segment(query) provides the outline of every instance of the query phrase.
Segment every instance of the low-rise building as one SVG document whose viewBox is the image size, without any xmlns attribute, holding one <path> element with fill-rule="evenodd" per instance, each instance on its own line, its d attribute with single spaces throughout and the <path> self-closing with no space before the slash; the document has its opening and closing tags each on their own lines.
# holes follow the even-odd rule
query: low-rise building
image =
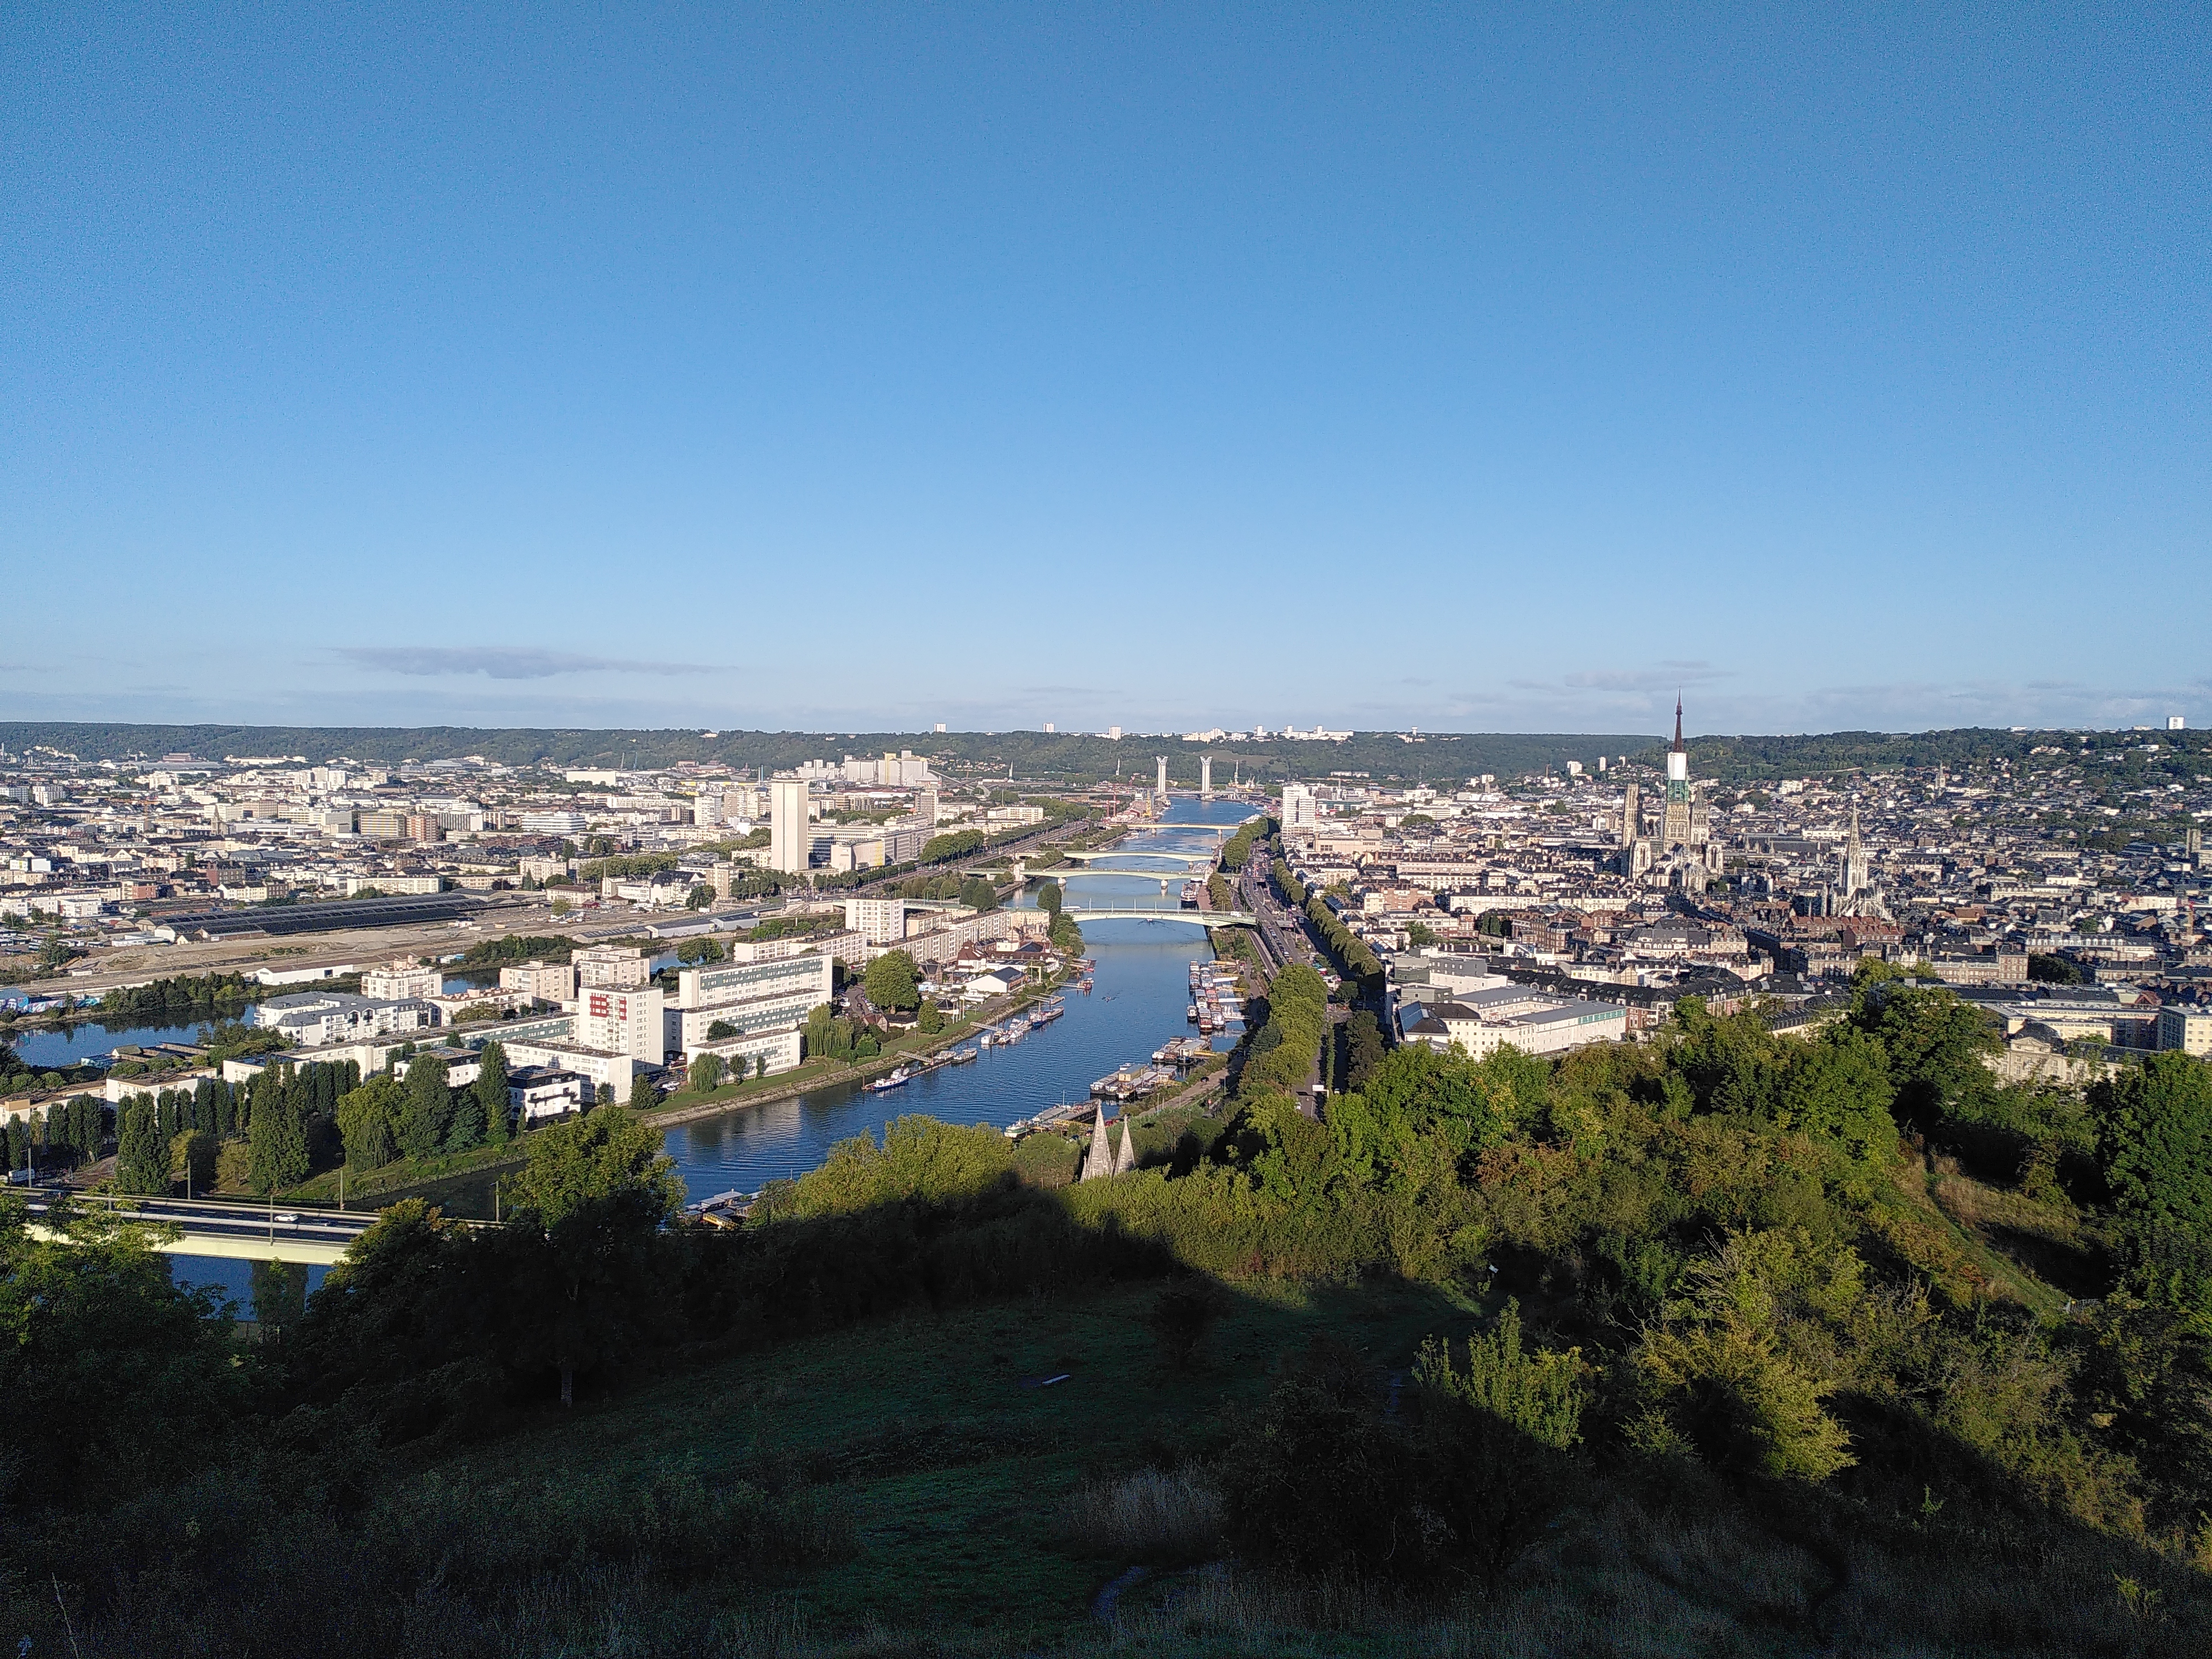
<svg viewBox="0 0 2212 1659">
<path fill-rule="evenodd" d="M 1532 1054 L 1559 1052 L 1595 1042 L 1623 1040 L 1628 1032 L 1627 1009 L 1620 1005 L 1556 997 L 1521 986 L 1510 985 L 1468 994 L 1465 1000 L 1429 1005 L 1407 1036 L 1441 1048 L 1458 1044 L 1474 1058 L 1482 1058 L 1501 1047 L 1512 1047 Z"/>
<path fill-rule="evenodd" d="M 276 1030 L 290 1039 L 295 1048 L 315 1048 L 384 1036 L 433 1029 L 439 1022 L 438 1010 L 428 1002 L 416 999 L 382 1000 L 343 992 L 311 992 L 267 1000 L 247 1011 L 249 1024 Z"/>
<path fill-rule="evenodd" d="M 587 1108 L 594 1085 L 580 1073 L 556 1066 L 535 1065 L 512 1070 L 508 1074 L 508 1102 L 519 1121 L 526 1126 L 580 1113 Z"/>
</svg>

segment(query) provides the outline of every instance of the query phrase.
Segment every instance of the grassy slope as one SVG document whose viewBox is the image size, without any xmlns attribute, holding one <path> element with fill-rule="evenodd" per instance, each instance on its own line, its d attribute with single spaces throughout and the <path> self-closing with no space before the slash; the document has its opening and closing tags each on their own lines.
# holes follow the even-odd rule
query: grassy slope
<svg viewBox="0 0 2212 1659">
<path fill-rule="evenodd" d="M 1061 1500 L 1084 1483 L 1200 1451 L 1267 1388 L 1272 1362 L 1323 1332 L 1352 1344 L 1384 1372 L 1403 1370 L 1424 1334 L 1469 1329 L 1475 1308 L 1419 1288 L 1373 1283 L 1358 1288 L 1249 1287 L 1210 1336 L 1201 1366 L 1183 1375 L 1161 1364 L 1146 1325 L 1154 1286 L 902 1317 L 724 1358 L 463 1455 L 447 1473 L 564 1480 L 675 1456 L 694 1459 L 710 1479 L 766 1454 L 795 1455 L 836 1489 L 854 1526 L 855 1553 L 791 1583 L 730 1589 L 691 1650 L 703 1655 L 857 1656 L 1139 1655 L 1167 1659 L 1404 1655 L 1796 1655 L 2151 1656 L 2207 1650 L 2212 1613 L 2199 1577 L 2130 1545 L 2059 1522 L 2002 1537 L 1970 1527 L 1948 1536 L 1838 1504 L 1808 1533 L 1772 1528 L 1695 1472 L 1598 1468 L 1583 1500 L 1498 1595 L 1425 1612 L 1201 1569 L 1155 1576 L 1127 1589 L 1110 1631 L 1091 1617 L 1092 1600 L 1127 1564 L 1071 1553 L 1054 1540 Z M 2148 1611 L 2130 1611 L 2118 1587 L 2138 1577 L 2155 1589 Z M 635 1652 L 637 1632 L 610 1626 L 599 1653 Z M 1063 1370 L 1070 1380 L 1047 1389 L 1022 1384 Z"/>
<path fill-rule="evenodd" d="M 826 1460 L 846 1473 L 860 1543 L 854 1558 L 812 1575 L 796 1592 L 807 1626 L 823 1633 L 927 1627 L 941 1639 L 988 1644 L 1013 1632 L 1030 1641 L 1085 1630 L 1091 1596 L 1123 1564 L 1075 1559 L 1051 1547 L 1057 1501 L 1085 1475 L 1116 1474 L 1203 1437 L 1221 1412 L 1261 1396 L 1274 1357 L 1324 1331 L 1354 1345 L 1385 1369 L 1402 1369 L 1425 1334 L 1468 1328 L 1472 1310 L 1419 1289 L 1285 1291 L 1243 1297 L 1208 1338 L 1206 1363 L 1188 1376 L 1167 1370 L 1158 1358 L 1146 1319 L 1155 1290 L 1150 1286 L 1056 1303 L 1023 1302 L 892 1321 L 729 1358 L 470 1455 L 482 1474 L 554 1475 L 676 1455 L 692 1456 L 711 1474 L 768 1448 Z M 1063 1370 L 1071 1379 L 1049 1389 L 1022 1384 Z"/>
</svg>

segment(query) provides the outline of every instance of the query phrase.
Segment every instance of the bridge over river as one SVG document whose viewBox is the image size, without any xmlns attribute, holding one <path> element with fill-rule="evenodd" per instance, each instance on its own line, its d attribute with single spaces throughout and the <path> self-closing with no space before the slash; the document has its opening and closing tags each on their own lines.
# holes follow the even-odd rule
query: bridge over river
<svg viewBox="0 0 2212 1659">
<path fill-rule="evenodd" d="M 337 1263 L 350 1243 L 377 1220 L 376 1212 L 307 1208 L 240 1200 L 125 1197 L 71 1193 L 65 1194 L 82 1213 L 112 1215 L 122 1220 L 143 1223 L 161 1230 L 176 1229 L 175 1236 L 154 1239 L 155 1248 L 170 1255 L 329 1267 Z M 50 1238 L 58 1236 L 40 1223 L 64 1195 L 62 1188 L 32 1188 L 28 1192 L 31 1227 L 34 1235 Z"/>
</svg>

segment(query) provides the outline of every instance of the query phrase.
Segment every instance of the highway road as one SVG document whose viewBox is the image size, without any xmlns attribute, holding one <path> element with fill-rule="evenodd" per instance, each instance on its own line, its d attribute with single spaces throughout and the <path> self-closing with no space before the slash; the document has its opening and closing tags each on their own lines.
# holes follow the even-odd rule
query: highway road
<svg viewBox="0 0 2212 1659">
<path fill-rule="evenodd" d="M 1255 854 L 1243 873 L 1242 885 L 1253 914 L 1258 918 L 1263 946 L 1278 969 L 1294 962 L 1318 966 L 1319 957 L 1306 931 L 1304 921 L 1277 902 L 1271 886 L 1270 866 L 1263 854 Z"/>
<path fill-rule="evenodd" d="M 250 1201 L 133 1198 L 111 1199 L 98 1195 L 68 1194 L 82 1212 L 112 1212 L 128 1220 L 173 1225 L 181 1230 L 179 1237 L 156 1246 L 168 1253 L 253 1260 L 276 1259 L 327 1265 L 336 1261 L 350 1243 L 377 1220 L 375 1212 L 301 1208 Z M 66 1189 L 33 1187 L 27 1191 L 29 1213 L 33 1225 L 48 1214 Z"/>
</svg>

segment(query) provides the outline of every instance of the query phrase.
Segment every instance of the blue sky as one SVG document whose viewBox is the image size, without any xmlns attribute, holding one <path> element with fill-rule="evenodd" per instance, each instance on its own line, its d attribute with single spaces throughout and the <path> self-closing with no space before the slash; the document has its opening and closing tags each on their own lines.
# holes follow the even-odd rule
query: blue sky
<svg viewBox="0 0 2212 1659">
<path fill-rule="evenodd" d="M 2212 26 L 2202 8 L 262 7 L 25 6 L 0 40 L 0 545 L 7 571 L 0 717 L 898 728 L 1313 723 L 1474 730 L 1658 730 L 1680 685 L 1700 731 L 2212 720 L 2204 592 L 2212 552 Z"/>
</svg>

